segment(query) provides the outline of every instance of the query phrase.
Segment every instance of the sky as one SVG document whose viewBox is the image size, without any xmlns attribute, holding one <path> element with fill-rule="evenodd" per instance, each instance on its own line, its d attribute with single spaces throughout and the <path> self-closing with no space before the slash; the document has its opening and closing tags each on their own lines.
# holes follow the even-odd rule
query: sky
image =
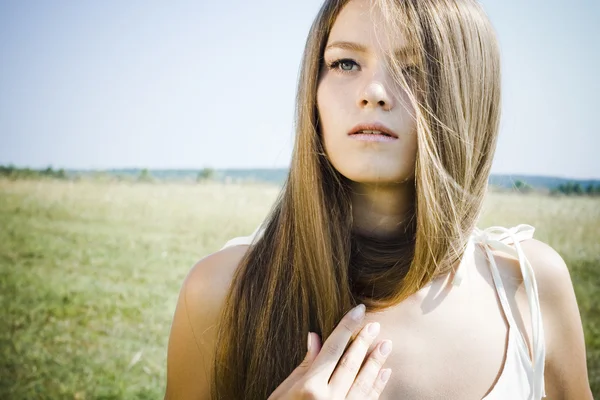
<svg viewBox="0 0 600 400">
<path fill-rule="evenodd" d="M 202 168 L 279 168 L 289 166 L 294 137 L 293 122 L 297 78 L 307 34 L 323 0 L 186 1 L 130 0 L 126 1 L 2 0 L 0 4 L 0 164 L 35 168 L 100 169 L 123 168 L 197 169 Z M 492 171 L 497 174 L 529 174 L 574 178 L 600 178 L 600 129 L 596 117 L 600 112 L 600 2 L 596 0 L 482 0 L 483 5 L 497 31 L 501 47 L 503 75 L 503 113 L 498 144 Z"/>
</svg>

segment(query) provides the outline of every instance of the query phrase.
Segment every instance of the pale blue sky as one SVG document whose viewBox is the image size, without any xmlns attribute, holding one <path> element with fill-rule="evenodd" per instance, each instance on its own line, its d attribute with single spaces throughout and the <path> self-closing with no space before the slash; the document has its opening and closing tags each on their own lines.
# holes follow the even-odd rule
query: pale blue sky
<svg viewBox="0 0 600 400">
<path fill-rule="evenodd" d="M 35 167 L 94 168 L 148 167 L 153 168 L 246 168 L 288 167 L 292 148 L 294 102 L 300 59 L 310 25 L 322 0 L 186 1 L 129 0 L 125 1 L 1 0 L 0 5 L 0 164 Z M 493 172 L 549 175 L 576 178 L 600 178 L 600 131 L 596 117 L 600 111 L 600 2 L 596 0 L 486 0 L 482 2 L 498 32 L 503 56 L 503 121 Z"/>
</svg>

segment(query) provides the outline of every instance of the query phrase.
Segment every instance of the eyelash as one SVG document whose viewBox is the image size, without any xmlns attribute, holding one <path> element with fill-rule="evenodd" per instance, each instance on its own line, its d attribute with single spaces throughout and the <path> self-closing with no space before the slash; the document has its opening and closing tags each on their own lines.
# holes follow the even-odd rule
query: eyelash
<svg viewBox="0 0 600 400">
<path fill-rule="evenodd" d="M 338 59 L 334 61 L 327 65 L 329 70 L 335 70 L 338 72 L 345 74 L 353 72 L 353 70 L 347 70 L 339 69 L 338 67 L 343 63 L 350 62 L 358 66 L 358 63 L 351 59 L 345 58 L 341 58 L 343 59 Z"/>
<path fill-rule="evenodd" d="M 342 58 L 334 61 L 328 64 L 327 66 L 329 70 L 334 70 L 343 74 L 347 74 L 355 71 L 352 70 L 345 70 L 337 68 L 343 63 L 349 62 L 358 66 L 360 65 L 353 60 L 348 58 Z M 416 66 L 412 65 L 407 65 L 404 69 L 407 73 L 408 76 L 414 76 L 417 70 Z"/>
</svg>

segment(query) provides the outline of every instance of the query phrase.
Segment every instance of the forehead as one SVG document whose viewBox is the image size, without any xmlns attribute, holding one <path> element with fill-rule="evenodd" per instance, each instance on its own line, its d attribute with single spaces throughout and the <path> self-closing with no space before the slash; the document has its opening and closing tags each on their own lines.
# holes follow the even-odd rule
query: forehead
<svg viewBox="0 0 600 400">
<path fill-rule="evenodd" d="M 397 24 L 391 29 L 379 7 L 376 0 L 350 0 L 343 8 L 338 15 L 333 25 L 328 38 L 328 44 L 338 41 L 346 41 L 359 43 L 364 45 L 371 51 L 376 52 L 385 49 L 389 50 L 394 49 L 400 49 L 408 46 L 408 42 L 406 36 L 402 31 L 401 26 Z"/>
</svg>

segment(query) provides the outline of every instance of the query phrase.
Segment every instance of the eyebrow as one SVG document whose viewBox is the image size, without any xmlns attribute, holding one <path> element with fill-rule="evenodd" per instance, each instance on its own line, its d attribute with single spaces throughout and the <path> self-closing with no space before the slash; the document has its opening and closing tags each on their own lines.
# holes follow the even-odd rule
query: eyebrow
<svg viewBox="0 0 600 400">
<path fill-rule="evenodd" d="M 365 53 L 369 52 L 368 51 L 367 47 L 361 44 L 353 42 L 343 41 L 337 41 L 328 45 L 325 49 L 325 51 L 334 48 L 338 48 L 358 52 Z M 410 46 L 396 49 L 393 53 L 399 58 L 404 58 L 417 55 L 416 48 Z"/>
</svg>

